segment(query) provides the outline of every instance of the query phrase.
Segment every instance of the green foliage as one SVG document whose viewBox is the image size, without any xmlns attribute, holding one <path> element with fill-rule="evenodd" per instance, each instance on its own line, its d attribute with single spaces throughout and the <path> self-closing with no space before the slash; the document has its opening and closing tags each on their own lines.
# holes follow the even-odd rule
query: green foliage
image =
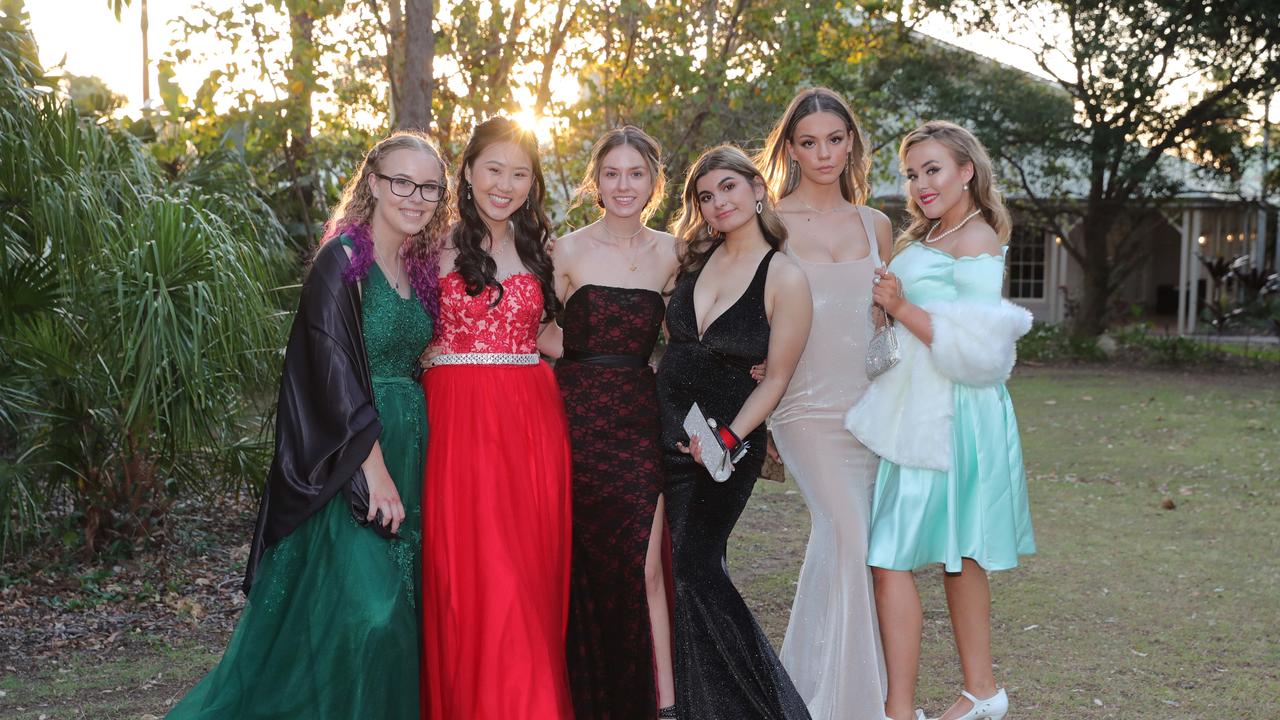
<svg viewBox="0 0 1280 720">
<path fill-rule="evenodd" d="M 1105 355 L 1098 346 L 1096 339 L 1075 337 L 1062 326 L 1036 322 L 1028 334 L 1019 339 L 1017 351 L 1019 359 L 1033 362 L 1096 361 L 1105 359 Z"/>
<path fill-rule="evenodd" d="M 89 121 L 56 96 L 31 90 L 38 73 L 22 63 L 25 28 L 4 27 L 0 32 L 0 229 L 0 535 L 5 545 L 51 531 L 50 513 L 72 517 L 88 553 L 158 533 L 167 508 L 178 493 L 210 493 L 257 476 L 265 453 L 253 404 L 275 381 L 282 328 L 272 295 L 284 256 L 283 233 L 239 156 L 231 151 L 207 153 L 165 170 L 135 137 Z M 229 466 L 240 472 L 228 477 L 220 472 Z"/>
<path fill-rule="evenodd" d="M 1215 350 L 1203 342 L 1187 337 L 1154 333 L 1148 323 L 1140 323 L 1113 331 L 1113 337 L 1123 347 L 1140 358 L 1154 364 L 1168 366 L 1198 365 L 1205 364 L 1217 356 Z"/>
<path fill-rule="evenodd" d="M 107 117 L 125 104 L 126 98 L 112 91 L 106 83 L 96 76 L 78 76 L 69 74 L 65 76 L 67 83 L 66 90 L 72 104 L 81 116 L 93 118 Z"/>
<path fill-rule="evenodd" d="M 1085 275 L 1080 310 L 1073 320 L 1077 333 L 1099 335 L 1111 321 L 1112 298 L 1150 254 L 1142 231 L 1162 206 L 1202 175 L 1239 176 L 1250 126 L 1248 109 L 1280 87 L 1280 3 L 1244 0 L 1207 4 L 1201 0 L 1128 0 L 1100 3 L 1090 0 L 999 0 L 939 0 L 925 3 L 974 29 L 1019 38 L 1060 93 L 1073 104 L 1071 122 L 1048 123 L 1028 146 L 1011 143 L 1000 153 L 1028 204 L 1056 234 Z M 997 108 L 1016 107 L 1016 100 L 995 87 L 986 99 Z"/>
</svg>

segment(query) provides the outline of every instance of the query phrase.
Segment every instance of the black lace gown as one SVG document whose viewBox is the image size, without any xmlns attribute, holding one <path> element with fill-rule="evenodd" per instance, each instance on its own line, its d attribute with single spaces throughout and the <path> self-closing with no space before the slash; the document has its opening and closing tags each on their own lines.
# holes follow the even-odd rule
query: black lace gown
<svg viewBox="0 0 1280 720">
<path fill-rule="evenodd" d="M 729 423 L 757 385 L 749 370 L 767 356 L 770 330 L 764 304 L 764 284 L 775 251 L 770 251 L 763 259 L 743 296 L 710 324 L 699 339 L 692 295 L 698 274 L 681 277 L 668 306 L 667 321 L 670 341 L 657 375 L 662 417 L 663 460 L 667 472 L 666 511 L 671 533 L 675 593 L 674 626 L 675 684 L 679 717 L 701 720 L 808 720 L 809 714 L 768 640 L 730 579 L 725 556 L 728 539 L 750 496 L 764 461 L 766 441 L 763 424 L 745 438 L 751 447 L 728 480 L 717 484 L 705 469 L 675 447 L 677 442 L 688 443 L 682 420 L 695 401 L 706 415 Z"/>
<path fill-rule="evenodd" d="M 657 716 L 657 704 L 652 641 L 645 583 L 645 561 L 657 501 L 664 479 L 659 441 L 660 425 L 654 374 L 648 363 L 659 333 L 665 309 L 661 294 L 650 290 L 591 285 L 579 287 L 568 300 L 561 317 L 566 355 L 555 366 L 568 420 L 572 453 L 573 543 L 566 656 L 576 720 L 646 720 Z"/>
</svg>

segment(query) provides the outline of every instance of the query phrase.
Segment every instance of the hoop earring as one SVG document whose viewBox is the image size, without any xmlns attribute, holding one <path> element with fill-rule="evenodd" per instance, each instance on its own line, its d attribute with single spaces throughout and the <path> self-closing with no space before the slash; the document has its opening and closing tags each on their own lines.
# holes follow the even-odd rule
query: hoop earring
<svg viewBox="0 0 1280 720">
<path fill-rule="evenodd" d="M 755 207 L 756 209 L 756 214 L 759 215 L 763 212 L 763 202 L 758 200 Z"/>
<path fill-rule="evenodd" d="M 715 236 L 714 235 L 712 228 L 708 223 L 705 227 L 706 231 L 705 233 L 707 238 L 711 238 Z"/>
</svg>

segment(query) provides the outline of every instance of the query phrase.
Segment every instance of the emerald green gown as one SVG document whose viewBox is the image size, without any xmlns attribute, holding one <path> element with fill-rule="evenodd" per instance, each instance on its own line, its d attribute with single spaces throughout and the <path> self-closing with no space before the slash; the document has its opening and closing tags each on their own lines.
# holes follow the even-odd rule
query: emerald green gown
<svg viewBox="0 0 1280 720">
<path fill-rule="evenodd" d="M 172 720 L 286 720 L 418 720 L 419 708 L 421 491 L 428 434 L 423 391 L 411 374 L 432 333 L 432 321 L 415 294 L 402 299 L 374 263 L 362 285 L 363 333 L 382 430 L 379 439 L 383 458 L 407 513 L 397 540 L 388 541 L 355 523 L 343 492 L 336 495 L 327 505 L 265 553 L 240 619 L 221 661 L 166 717 Z"/>
</svg>

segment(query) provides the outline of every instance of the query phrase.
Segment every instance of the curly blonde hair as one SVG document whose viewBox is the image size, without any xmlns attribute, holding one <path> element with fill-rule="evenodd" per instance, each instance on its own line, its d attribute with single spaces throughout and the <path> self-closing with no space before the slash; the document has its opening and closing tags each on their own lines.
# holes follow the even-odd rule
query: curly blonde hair
<svg viewBox="0 0 1280 720">
<path fill-rule="evenodd" d="M 766 188 L 761 211 L 757 216 L 757 220 L 768 244 L 776 250 L 780 250 L 787 237 L 786 227 L 774 209 L 772 196 L 759 170 L 741 149 L 725 143 L 704 152 L 688 171 L 682 194 L 682 204 L 672 224 L 672 233 L 676 236 L 681 274 L 696 272 L 701 269 L 720 240 L 703 217 L 699 208 L 697 183 L 703 176 L 715 170 L 727 170 L 736 173 L 752 184 L 758 182 Z"/>
<path fill-rule="evenodd" d="M 374 259 L 369 227 L 377 202 L 370 189 L 369 176 L 379 170 L 382 159 L 398 150 L 415 150 L 429 155 L 440 165 L 442 182 L 446 187 L 444 197 L 437 203 L 431 218 L 423 229 L 412 237 L 404 249 L 406 267 L 411 283 L 421 302 L 434 319 L 438 314 L 438 257 L 443 234 L 452 223 L 450 192 L 447 186 L 447 168 L 439 150 L 427 135 L 414 131 L 397 131 L 374 145 L 365 155 L 357 170 L 348 180 L 326 224 L 322 242 L 341 235 L 349 237 L 354 245 L 352 259 L 344 275 L 346 282 L 357 282 L 365 277 Z"/>
<path fill-rule="evenodd" d="M 985 148 L 973 134 L 961 126 L 945 121 L 929 121 L 912 131 L 903 139 L 898 154 L 901 163 L 905 163 L 907 153 L 912 147 L 929 140 L 936 141 L 946 147 L 958 165 L 972 164 L 973 176 L 969 182 L 968 196 L 975 209 L 981 210 L 983 219 L 993 228 L 1002 244 L 1007 244 L 1011 233 L 1011 217 L 995 184 L 993 165 Z M 893 252 L 895 256 L 911 244 L 924 238 L 937 221 L 926 216 L 908 187 L 905 192 L 908 224 L 895 241 Z"/>
</svg>

